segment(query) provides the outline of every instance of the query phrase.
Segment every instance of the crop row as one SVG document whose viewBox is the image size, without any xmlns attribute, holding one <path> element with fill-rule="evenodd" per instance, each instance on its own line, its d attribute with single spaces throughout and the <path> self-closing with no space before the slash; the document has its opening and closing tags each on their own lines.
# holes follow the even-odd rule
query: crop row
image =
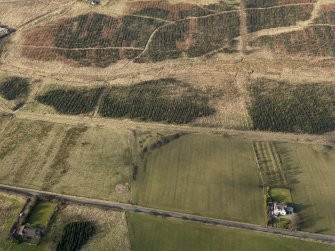
<svg viewBox="0 0 335 251">
<path fill-rule="evenodd" d="M 60 241 L 57 246 L 56 251 L 73 251 L 78 250 L 80 249 L 82 245 L 84 245 L 95 232 L 95 228 L 93 224 L 90 222 L 85 222 L 72 222 L 66 225 L 63 231 L 62 237 Z"/>
<path fill-rule="evenodd" d="M 319 134 L 327 132 L 335 129 L 335 118 L 334 114 L 335 106 L 335 89 L 331 86 L 324 84 L 306 84 L 297 86 L 293 86 L 285 82 L 279 82 L 265 79 L 261 79 L 253 83 L 249 89 L 251 97 L 251 103 L 249 107 L 249 113 L 254 125 L 254 129 L 272 131 L 307 133 Z"/>
</svg>

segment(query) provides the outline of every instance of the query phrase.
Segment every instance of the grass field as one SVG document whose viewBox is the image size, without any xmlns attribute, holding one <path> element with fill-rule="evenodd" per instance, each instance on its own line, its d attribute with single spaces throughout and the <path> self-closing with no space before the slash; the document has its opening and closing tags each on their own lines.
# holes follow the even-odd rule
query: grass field
<svg viewBox="0 0 335 251">
<path fill-rule="evenodd" d="M 295 173 L 296 180 L 292 185 L 292 198 L 297 211 L 302 221 L 301 226 L 302 230 L 307 231 L 335 235 L 335 218 L 334 214 L 335 202 L 334 198 L 335 186 L 335 174 L 334 170 L 335 156 L 335 149 L 325 147 L 294 144 L 286 144 L 278 144 L 279 148 L 279 153 L 282 157 L 287 169 L 291 169 L 291 173 Z"/>
<path fill-rule="evenodd" d="M 29 224 L 33 226 L 42 228 L 47 226 L 47 225 L 57 206 L 55 203 L 45 202 L 38 202 L 36 206 L 33 209 L 27 221 Z"/>
<path fill-rule="evenodd" d="M 133 184 L 133 202 L 142 205 L 191 213 L 240 221 L 263 224 L 264 215 L 263 204 L 263 193 L 260 179 L 253 152 L 251 143 L 217 136 L 186 135 L 148 153 L 146 168 L 139 168 L 137 177 Z"/>
<path fill-rule="evenodd" d="M 130 198 L 129 192 L 130 186 L 131 161 L 130 148 L 132 144 L 132 133 L 127 130 L 114 130 L 94 128 L 77 127 L 43 122 L 35 122 L 15 119 L 8 122 L 1 136 L 0 147 L 0 183 L 38 189 L 42 189 L 57 192 L 103 199 L 127 202 Z"/>
<path fill-rule="evenodd" d="M 307 251 L 329 251 L 334 250 L 334 246 L 324 244 L 309 242 L 254 232 L 213 226 L 204 224 L 187 222 L 157 217 L 130 213 L 128 216 L 129 230 L 132 250 L 137 251 L 184 251 L 188 250 L 197 251 L 210 251 L 214 250 L 219 251 L 281 251 L 285 250 L 290 251 L 302 250 Z"/>
<path fill-rule="evenodd" d="M 132 137 L 132 133 L 127 130 L 114 130 L 93 128 L 89 128 L 86 132 L 81 135 L 72 149 L 68 151 L 67 163 L 69 168 L 67 173 L 60 178 L 58 183 L 52 186 L 51 190 L 56 192 L 67 193 L 101 199 L 122 201 L 127 203 L 130 198 L 131 155 Z"/>
</svg>

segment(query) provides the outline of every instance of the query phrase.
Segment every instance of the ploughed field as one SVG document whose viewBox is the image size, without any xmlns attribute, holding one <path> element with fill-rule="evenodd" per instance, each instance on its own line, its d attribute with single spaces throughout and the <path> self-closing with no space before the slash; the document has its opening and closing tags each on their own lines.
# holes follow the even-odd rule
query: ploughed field
<svg viewBox="0 0 335 251">
<path fill-rule="evenodd" d="M 157 250 L 168 251 L 182 250 L 207 251 L 215 250 L 226 251 L 265 251 L 270 250 L 277 251 L 288 250 L 293 251 L 298 250 L 315 251 L 313 250 L 328 251 L 335 249 L 332 245 L 310 242 L 294 239 L 254 232 L 220 227 L 198 223 L 189 222 L 145 215 L 130 213 L 127 218 L 129 226 L 129 232 L 132 249 L 138 251 L 153 251 Z"/>
</svg>

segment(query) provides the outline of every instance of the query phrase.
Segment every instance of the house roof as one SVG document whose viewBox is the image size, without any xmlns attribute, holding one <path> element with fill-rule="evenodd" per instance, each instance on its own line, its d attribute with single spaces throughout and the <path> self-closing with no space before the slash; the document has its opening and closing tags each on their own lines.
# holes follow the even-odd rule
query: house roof
<svg viewBox="0 0 335 251">
<path fill-rule="evenodd" d="M 19 235 L 23 235 L 29 237 L 35 237 L 40 235 L 41 233 L 40 229 L 38 228 L 33 228 L 25 226 L 21 226 L 19 231 Z"/>
</svg>

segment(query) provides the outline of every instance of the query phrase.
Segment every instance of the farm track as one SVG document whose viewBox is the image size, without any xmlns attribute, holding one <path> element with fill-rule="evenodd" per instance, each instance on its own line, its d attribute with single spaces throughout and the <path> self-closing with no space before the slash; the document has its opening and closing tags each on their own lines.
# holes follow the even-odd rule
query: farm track
<svg viewBox="0 0 335 251">
<path fill-rule="evenodd" d="M 197 133 L 203 134 L 228 135 L 236 137 L 247 138 L 251 140 L 256 140 L 290 142 L 296 142 L 310 144 L 327 144 L 327 139 L 325 136 L 315 135 L 270 132 L 260 131 L 247 131 L 219 128 L 211 128 L 188 125 L 167 124 L 151 122 L 143 122 L 126 119 L 122 120 L 121 119 L 101 118 L 97 118 L 78 116 L 61 115 L 51 114 L 42 114 L 20 111 L 12 113 L 16 118 L 37 121 L 41 121 L 78 126 L 79 125 L 84 125 L 88 127 L 96 127 L 116 129 L 143 130 L 160 130 L 184 132 Z"/>
<path fill-rule="evenodd" d="M 153 208 L 139 206 L 130 204 L 107 201 L 87 198 L 67 195 L 24 188 L 0 184 L 0 190 L 13 193 L 17 193 L 29 196 L 41 196 L 64 201 L 68 203 L 83 204 L 89 206 L 106 208 L 110 209 L 141 213 L 165 217 L 169 217 L 180 220 L 189 221 L 222 226 L 226 227 L 259 232 L 277 235 L 284 237 L 293 238 L 310 241 L 322 242 L 335 245 L 335 236 L 295 231 L 283 230 L 276 228 L 268 227 L 240 222 L 194 215 L 173 211 L 164 210 Z"/>
</svg>

